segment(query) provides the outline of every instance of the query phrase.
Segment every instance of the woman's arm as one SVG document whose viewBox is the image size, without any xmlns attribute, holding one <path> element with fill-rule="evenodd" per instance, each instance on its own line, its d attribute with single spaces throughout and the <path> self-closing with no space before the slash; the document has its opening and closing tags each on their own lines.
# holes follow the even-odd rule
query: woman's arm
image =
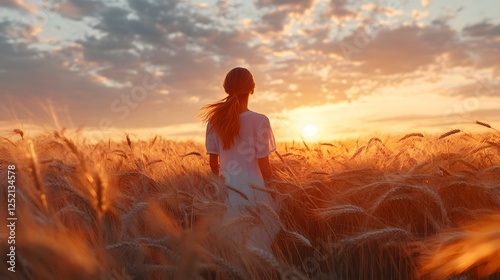
<svg viewBox="0 0 500 280">
<path fill-rule="evenodd" d="M 210 166 L 212 173 L 216 175 L 216 176 L 220 176 L 220 171 L 219 156 L 215 154 L 210 154 L 210 160 L 209 158 Z"/>
<path fill-rule="evenodd" d="M 269 180 L 273 179 L 273 175 L 271 167 L 269 162 L 269 158 L 267 155 L 266 157 L 258 159 L 258 164 L 263 177 L 265 182 L 269 181 Z"/>
</svg>

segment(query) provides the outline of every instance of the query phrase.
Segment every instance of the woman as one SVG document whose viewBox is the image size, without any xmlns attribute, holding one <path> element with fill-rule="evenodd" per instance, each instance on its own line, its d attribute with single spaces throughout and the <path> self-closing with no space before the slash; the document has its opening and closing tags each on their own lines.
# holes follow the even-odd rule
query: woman
<svg viewBox="0 0 500 280">
<path fill-rule="evenodd" d="M 225 202 L 227 209 L 225 217 L 229 218 L 248 213 L 248 208 L 255 212 L 259 212 L 263 223 L 260 223 L 260 227 L 254 227 L 249 233 L 247 244 L 269 250 L 272 243 L 279 229 L 277 222 L 273 219 L 269 209 L 277 210 L 269 193 L 250 187 L 253 185 L 261 189 L 265 188 L 265 182 L 270 180 L 273 176 L 268 157 L 276 148 L 274 136 L 268 119 L 265 115 L 254 112 L 248 109 L 249 96 L 254 93 L 255 83 L 252 75 L 249 70 L 239 67 L 233 69 L 227 74 L 223 86 L 228 96 L 216 103 L 204 106 L 203 120 L 207 122 L 206 137 L 206 146 L 207 152 L 210 156 L 210 166 L 213 173 L 218 176 L 222 176 L 229 187 L 229 194 Z"/>
</svg>

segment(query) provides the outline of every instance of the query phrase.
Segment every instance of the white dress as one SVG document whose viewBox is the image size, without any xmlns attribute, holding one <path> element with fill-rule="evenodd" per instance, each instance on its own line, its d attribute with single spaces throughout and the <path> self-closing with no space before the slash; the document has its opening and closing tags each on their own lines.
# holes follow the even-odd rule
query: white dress
<svg viewBox="0 0 500 280">
<path fill-rule="evenodd" d="M 266 204 L 276 212 L 277 208 L 269 193 L 249 187 L 251 184 L 264 189 L 265 185 L 258 163 L 258 159 L 266 157 L 276 149 L 275 141 L 269 120 L 265 115 L 251 111 L 247 111 L 240 114 L 240 134 L 235 139 L 231 148 L 227 150 L 223 150 L 222 142 L 215 130 L 210 131 L 210 122 L 207 126 L 206 137 L 206 144 L 207 154 L 214 154 L 219 155 L 221 175 L 224 177 L 226 184 L 236 189 L 245 195 L 248 200 L 233 190 L 229 190 L 225 203 L 228 208 L 225 215 L 226 219 L 234 218 L 238 216 L 247 214 L 245 207 L 253 207 L 253 209 L 261 213 L 262 223 L 250 230 L 247 242 L 249 246 L 256 246 L 270 251 L 270 247 L 279 229 L 278 223 L 268 209 L 262 205 Z"/>
</svg>

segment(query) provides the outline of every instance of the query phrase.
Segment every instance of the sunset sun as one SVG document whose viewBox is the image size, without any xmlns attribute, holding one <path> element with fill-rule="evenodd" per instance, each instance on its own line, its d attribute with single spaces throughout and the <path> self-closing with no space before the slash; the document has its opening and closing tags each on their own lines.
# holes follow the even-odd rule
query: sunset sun
<svg viewBox="0 0 500 280">
<path fill-rule="evenodd" d="M 317 135 L 318 130 L 316 126 L 311 124 L 304 126 L 303 131 L 302 129 L 302 134 L 304 137 L 311 138 Z"/>
</svg>

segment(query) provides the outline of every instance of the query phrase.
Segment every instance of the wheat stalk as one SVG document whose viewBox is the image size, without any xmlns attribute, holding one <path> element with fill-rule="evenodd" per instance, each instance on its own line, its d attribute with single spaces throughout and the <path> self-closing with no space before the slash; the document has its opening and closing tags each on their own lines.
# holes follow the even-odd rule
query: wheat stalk
<svg viewBox="0 0 500 280">
<path fill-rule="evenodd" d="M 249 201 L 248 195 L 247 197 L 244 193 L 237 189 L 232 187 L 233 186 L 227 185 L 225 186 L 230 190 L 235 192 L 245 199 L 245 200 Z"/>
<path fill-rule="evenodd" d="M 310 174 L 323 175 L 330 175 L 330 173 L 322 170 L 315 170 L 310 172 L 312 173 Z"/>
<path fill-rule="evenodd" d="M 155 135 L 154 139 L 151 141 L 150 146 L 151 147 L 153 147 L 156 142 L 158 138 L 158 135 Z"/>
<path fill-rule="evenodd" d="M 431 279 L 443 279 L 461 274 L 474 267 L 481 267 L 477 271 L 477 276 L 481 278 L 491 276 L 500 272 L 500 258 L 498 257 L 500 253 L 500 231 L 498 225 L 500 222 L 500 215 L 496 215 L 486 216 L 478 222 L 466 226 L 460 231 L 449 231 L 432 239 L 428 242 L 430 249 L 426 249 L 426 253 L 421 257 L 420 262 L 419 277 L 424 276 Z"/>
<path fill-rule="evenodd" d="M 199 157 L 203 157 L 202 156 L 199 152 L 192 151 L 194 152 L 190 152 L 180 156 L 180 157 L 184 158 L 185 157 L 194 155 Z"/>
<path fill-rule="evenodd" d="M 131 151 L 132 149 L 133 151 L 132 142 L 128 133 L 126 135 L 126 140 L 128 145 Z"/>
<path fill-rule="evenodd" d="M 247 251 L 251 253 L 256 256 L 275 269 L 279 271 L 281 271 L 281 267 L 279 263 L 272 254 L 260 248 L 253 247 L 249 246 L 246 246 Z"/>
<path fill-rule="evenodd" d="M 438 139 L 442 139 L 454 134 L 461 132 L 462 131 L 458 129 L 454 129 L 452 130 L 451 130 L 441 135 Z"/>
<path fill-rule="evenodd" d="M 378 138 L 376 137 L 374 137 L 370 139 L 369 140 L 366 146 L 366 150 L 368 150 L 372 144 L 373 143 L 379 143 L 383 145 L 382 141 Z"/>
<path fill-rule="evenodd" d="M 17 145 L 7 138 L 5 137 L 1 137 L 2 140 L 6 141 L 12 145 L 12 146 L 17 147 Z"/>
<path fill-rule="evenodd" d="M 47 202 L 46 197 L 46 193 L 45 188 L 42 177 L 40 167 L 38 160 L 37 154 L 36 154 L 33 142 L 30 139 L 28 143 L 29 147 L 29 151 L 31 167 L 31 174 L 33 177 L 35 184 L 36 191 L 38 192 L 39 198 L 42 204 L 43 209 L 47 213 L 49 208 Z"/>
<path fill-rule="evenodd" d="M 126 222 L 134 216 L 143 211 L 149 206 L 149 203 L 145 202 L 142 202 L 135 204 L 130 211 L 122 216 L 121 219 L 124 222 Z"/>
<path fill-rule="evenodd" d="M 477 121 L 475 123 L 482 126 L 492 129 L 491 125 L 488 124 L 480 121 L 475 120 Z"/>
<path fill-rule="evenodd" d="M 301 135 L 301 139 L 303 144 L 307 150 L 308 151 L 310 151 L 310 148 L 309 147 L 302 136 Z"/>
<path fill-rule="evenodd" d="M 276 149 L 275 152 L 275 153 L 281 161 L 282 163 L 286 164 L 283 157 L 281 155 Z"/>
<path fill-rule="evenodd" d="M 462 159 L 458 159 L 457 162 L 459 162 L 466 166 L 475 171 L 478 171 L 479 169 L 471 163 Z"/>
<path fill-rule="evenodd" d="M 357 244 L 361 244 L 370 241 L 374 240 L 378 240 L 390 238 L 394 238 L 398 236 L 402 236 L 407 237 L 412 235 L 406 230 L 401 228 L 393 227 L 383 228 L 385 229 L 374 230 L 368 231 L 353 237 L 349 237 L 344 239 L 342 239 L 342 243 Z"/>
<path fill-rule="evenodd" d="M 24 131 L 21 129 L 14 129 L 13 132 L 20 135 L 21 139 L 24 140 Z"/>
<path fill-rule="evenodd" d="M 474 154 L 478 152 L 491 147 L 491 145 L 485 145 L 481 146 L 471 151 L 471 154 Z"/>
<path fill-rule="evenodd" d="M 363 147 L 358 148 L 351 158 L 349 159 L 352 160 L 358 156 L 358 155 L 362 153 L 366 146 L 361 146 Z"/>
<path fill-rule="evenodd" d="M 350 214 L 357 215 L 366 215 L 365 210 L 361 207 L 354 205 L 338 205 L 316 210 L 318 217 L 323 220 L 331 219 L 341 215 L 346 215 Z"/>
<path fill-rule="evenodd" d="M 412 137 L 423 137 L 425 136 L 421 133 L 409 133 L 411 134 L 406 134 L 405 136 L 398 140 L 398 142 L 400 142 Z"/>
</svg>

